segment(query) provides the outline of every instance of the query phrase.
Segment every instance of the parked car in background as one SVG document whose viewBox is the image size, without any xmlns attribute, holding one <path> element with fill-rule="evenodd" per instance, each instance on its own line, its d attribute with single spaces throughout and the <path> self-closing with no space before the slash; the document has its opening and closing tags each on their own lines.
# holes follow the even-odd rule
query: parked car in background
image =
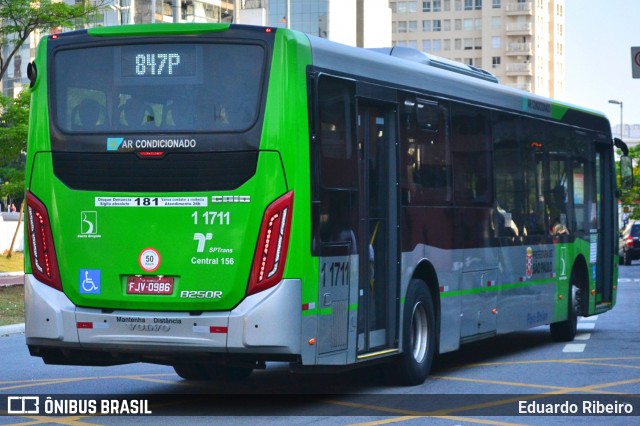
<svg viewBox="0 0 640 426">
<path fill-rule="evenodd" d="M 619 250 L 620 260 L 620 264 L 629 265 L 631 264 L 632 260 L 640 259 L 640 221 L 630 221 L 624 229 L 622 230 L 620 240 Z"/>
</svg>

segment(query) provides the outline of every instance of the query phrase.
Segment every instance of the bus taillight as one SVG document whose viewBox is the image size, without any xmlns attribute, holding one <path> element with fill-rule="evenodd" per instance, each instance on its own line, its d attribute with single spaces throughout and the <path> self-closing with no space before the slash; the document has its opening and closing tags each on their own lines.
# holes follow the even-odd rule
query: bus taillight
<svg viewBox="0 0 640 426">
<path fill-rule="evenodd" d="M 288 247 L 292 216 L 293 192 L 289 192 L 275 201 L 267 208 L 262 221 L 251 272 L 247 293 L 249 295 L 262 291 L 277 284 L 282 278 Z"/>
<path fill-rule="evenodd" d="M 27 191 L 26 196 L 27 208 L 26 206 L 27 218 L 27 231 L 31 263 L 34 276 L 43 283 L 62 292 L 62 287 L 59 272 L 47 210 L 46 208 L 31 192 Z"/>
</svg>

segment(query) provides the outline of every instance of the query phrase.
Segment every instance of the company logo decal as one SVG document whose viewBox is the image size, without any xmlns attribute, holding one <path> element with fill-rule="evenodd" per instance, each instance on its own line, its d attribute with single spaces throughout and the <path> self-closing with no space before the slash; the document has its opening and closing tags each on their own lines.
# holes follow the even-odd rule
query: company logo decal
<svg viewBox="0 0 640 426">
<path fill-rule="evenodd" d="M 206 233 L 206 235 L 201 233 L 195 233 L 194 236 L 194 240 L 198 242 L 197 248 L 197 252 L 200 253 L 204 252 L 205 244 L 206 241 L 208 241 L 212 239 L 212 233 Z"/>
<path fill-rule="evenodd" d="M 93 235 L 97 234 L 97 211 L 81 211 L 81 234 L 86 234 Z"/>
</svg>

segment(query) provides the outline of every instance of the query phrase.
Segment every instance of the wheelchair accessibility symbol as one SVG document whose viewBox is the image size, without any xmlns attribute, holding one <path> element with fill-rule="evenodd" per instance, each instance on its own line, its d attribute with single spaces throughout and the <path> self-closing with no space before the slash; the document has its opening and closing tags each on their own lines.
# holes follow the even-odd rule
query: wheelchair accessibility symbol
<svg viewBox="0 0 640 426">
<path fill-rule="evenodd" d="M 80 269 L 80 275 L 79 290 L 81 294 L 101 294 L 101 287 L 100 278 L 101 280 L 100 270 L 94 270 Z"/>
</svg>

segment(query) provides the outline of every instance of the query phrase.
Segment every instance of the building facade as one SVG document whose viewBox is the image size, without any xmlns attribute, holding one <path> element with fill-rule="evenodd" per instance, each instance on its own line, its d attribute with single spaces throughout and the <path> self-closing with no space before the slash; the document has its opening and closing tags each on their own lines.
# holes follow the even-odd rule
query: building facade
<svg viewBox="0 0 640 426">
<path fill-rule="evenodd" d="M 391 45 L 391 13 L 388 0 L 243 0 L 239 6 L 238 22 L 243 24 L 264 25 L 276 27 L 284 27 L 293 29 L 341 43 L 361 47 L 387 47 Z"/>
<path fill-rule="evenodd" d="M 561 98 L 564 92 L 564 0 L 412 0 L 402 1 L 391 0 L 393 44 L 415 48 L 422 51 L 485 69 L 495 75 L 502 84 L 550 97 Z"/>
<path fill-rule="evenodd" d="M 89 27 L 163 22 L 233 22 L 235 16 L 234 12 L 242 0 L 107 0 L 101 8 L 78 27 L 84 28 Z M 20 49 L 1 82 L 2 92 L 5 96 L 13 97 L 29 84 L 26 70 L 28 63 L 35 57 L 35 49 L 40 38 L 45 35 L 38 31 L 34 31 Z M 77 28 L 60 28 L 52 32 L 58 32 L 77 29 Z M 7 57 L 9 47 L 3 47 L 3 57 Z M 75 0 L 63 0 L 69 4 L 75 4 Z"/>
<path fill-rule="evenodd" d="M 388 0 L 107 0 L 106 4 L 96 13 L 89 18 L 81 27 L 88 27 L 167 22 L 222 22 L 290 28 L 345 44 L 364 47 L 386 47 L 391 45 L 391 11 Z M 35 55 L 35 48 L 39 40 L 45 34 L 35 31 L 21 48 L 1 83 L 3 94 L 7 96 L 15 96 L 19 91 L 28 86 L 26 67 Z M 73 5 L 76 0 L 61 0 Z M 69 30 L 76 28 L 60 28 L 57 32 Z"/>
</svg>

